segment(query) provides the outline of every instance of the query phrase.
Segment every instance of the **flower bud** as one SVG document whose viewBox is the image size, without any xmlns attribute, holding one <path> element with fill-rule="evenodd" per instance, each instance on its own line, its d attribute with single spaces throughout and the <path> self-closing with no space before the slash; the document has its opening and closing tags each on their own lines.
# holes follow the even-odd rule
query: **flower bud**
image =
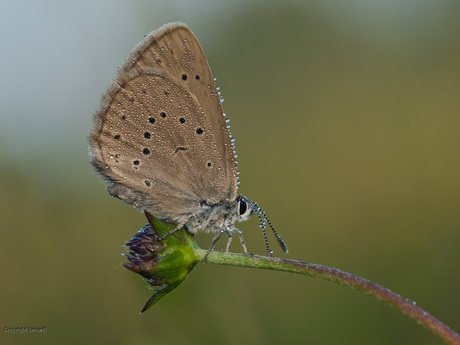
<svg viewBox="0 0 460 345">
<path fill-rule="evenodd" d="M 145 305 L 141 312 L 142 313 L 184 281 L 188 274 L 195 266 L 198 261 L 195 254 L 195 250 L 200 248 L 194 240 L 192 234 L 187 231 L 185 227 L 163 238 L 163 236 L 176 227 L 176 224 L 168 221 L 157 218 L 146 211 L 144 211 L 149 223 L 142 228 L 132 239 L 127 242 L 126 246 L 128 253 L 125 255 L 131 263 L 123 263 L 126 268 L 143 276 L 149 283 L 154 288 L 155 292 Z"/>
</svg>

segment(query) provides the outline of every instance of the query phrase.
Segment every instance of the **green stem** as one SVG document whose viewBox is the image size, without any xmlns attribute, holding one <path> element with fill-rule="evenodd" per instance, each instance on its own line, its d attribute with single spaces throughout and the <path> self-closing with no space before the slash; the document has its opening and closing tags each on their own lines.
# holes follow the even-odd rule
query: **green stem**
<svg viewBox="0 0 460 345">
<path fill-rule="evenodd" d="M 199 262 L 244 267 L 257 268 L 289 272 L 308 275 L 320 278 L 338 283 L 372 295 L 398 309 L 408 316 L 432 331 L 447 343 L 454 345 L 460 345 L 460 336 L 440 321 L 407 299 L 382 286 L 365 279 L 340 270 L 316 264 L 292 260 L 277 258 L 272 258 L 254 255 L 250 255 L 227 253 L 212 251 L 204 260 L 207 250 L 195 249 L 196 258 Z"/>
</svg>

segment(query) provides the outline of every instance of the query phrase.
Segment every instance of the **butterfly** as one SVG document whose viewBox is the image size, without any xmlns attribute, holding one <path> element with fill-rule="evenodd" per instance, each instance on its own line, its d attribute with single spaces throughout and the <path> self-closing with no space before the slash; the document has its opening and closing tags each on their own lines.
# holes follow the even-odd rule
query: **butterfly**
<svg viewBox="0 0 460 345">
<path fill-rule="evenodd" d="M 223 111 L 220 95 L 203 50 L 194 34 L 185 24 L 178 22 L 168 24 L 150 33 L 134 49 L 120 68 L 117 75 L 102 98 L 100 107 L 94 116 L 94 124 L 89 136 L 89 152 L 92 165 L 110 184 L 107 189 L 110 194 L 139 209 L 167 217 L 178 224 L 165 237 L 186 225 L 190 233 L 207 232 L 216 233 L 208 253 L 213 249 L 216 242 L 224 233 L 229 236 L 226 247 L 227 252 L 234 233 L 238 234 L 244 252 L 248 254 L 241 230 L 233 224 L 247 219 L 257 213 L 264 236 L 268 255 L 272 255 L 265 230 L 268 223 L 284 252 L 288 249 L 259 205 L 238 194 L 239 185 L 236 154 L 227 119 Z"/>
</svg>

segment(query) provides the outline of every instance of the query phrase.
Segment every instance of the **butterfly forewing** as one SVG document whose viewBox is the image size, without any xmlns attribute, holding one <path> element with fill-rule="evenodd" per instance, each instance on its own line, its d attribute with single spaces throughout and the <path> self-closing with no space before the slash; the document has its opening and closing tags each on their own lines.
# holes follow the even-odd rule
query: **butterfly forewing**
<svg viewBox="0 0 460 345">
<path fill-rule="evenodd" d="M 208 65 L 201 47 L 192 32 L 183 24 L 169 24 L 147 36 L 130 55 L 104 97 L 101 106 L 95 117 L 94 127 L 90 135 L 90 149 L 93 163 L 112 183 L 108 191 L 130 204 L 177 219 L 193 211 L 200 202 L 214 204 L 224 200 L 234 200 L 237 192 L 236 163 L 217 91 Z"/>
<path fill-rule="evenodd" d="M 235 199 L 237 192 L 236 162 L 225 121 L 220 100 L 210 68 L 202 48 L 192 31 L 184 23 L 172 23 L 166 25 L 150 34 L 134 49 L 121 69 L 120 73 L 138 66 L 149 66 L 159 70 L 164 70 L 168 75 L 190 91 L 201 106 L 216 135 L 216 143 L 220 154 L 223 159 L 226 178 L 227 190 L 231 191 L 230 200 Z"/>
</svg>

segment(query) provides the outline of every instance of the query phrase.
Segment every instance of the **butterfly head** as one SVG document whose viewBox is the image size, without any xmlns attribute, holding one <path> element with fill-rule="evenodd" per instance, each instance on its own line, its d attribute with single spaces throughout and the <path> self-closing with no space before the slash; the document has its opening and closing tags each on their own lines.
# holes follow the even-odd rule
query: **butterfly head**
<svg viewBox="0 0 460 345">
<path fill-rule="evenodd" d="M 237 204 L 237 209 L 238 221 L 240 222 L 248 220 L 254 213 L 257 214 L 260 223 L 259 226 L 262 230 L 264 235 L 268 252 L 271 252 L 268 245 L 268 240 L 266 235 L 266 231 L 267 223 L 270 228 L 274 234 L 276 238 L 278 243 L 284 252 L 287 254 L 288 250 L 285 244 L 279 235 L 275 230 L 272 224 L 268 218 L 264 210 L 256 203 L 251 202 L 244 196 L 241 195 L 236 198 Z"/>
</svg>

